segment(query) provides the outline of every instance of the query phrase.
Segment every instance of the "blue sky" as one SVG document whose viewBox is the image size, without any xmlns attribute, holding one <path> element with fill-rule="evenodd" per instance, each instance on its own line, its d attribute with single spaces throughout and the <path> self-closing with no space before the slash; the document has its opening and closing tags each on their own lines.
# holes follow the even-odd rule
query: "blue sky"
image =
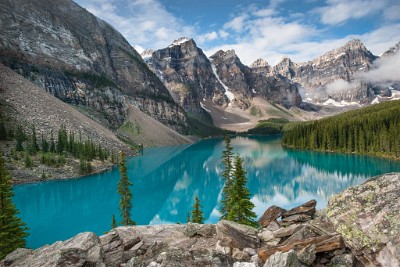
<svg viewBox="0 0 400 267">
<path fill-rule="evenodd" d="M 288 56 L 296 62 L 300 62 L 310 60 L 355 38 L 360 39 L 374 54 L 379 55 L 400 41 L 400 0 L 307 0 L 303 1 L 295 0 L 272 0 L 268 1 L 256 0 L 252 1 L 246 0 L 73 0 L 89 11 L 112 25 L 140 52 L 146 48 L 157 49 L 166 47 L 181 36 L 193 38 L 197 44 L 209 56 L 220 49 L 225 50 L 234 49 L 244 64 L 249 64 L 258 58 L 263 58 L 273 65 L 279 62 L 283 56 Z"/>
</svg>

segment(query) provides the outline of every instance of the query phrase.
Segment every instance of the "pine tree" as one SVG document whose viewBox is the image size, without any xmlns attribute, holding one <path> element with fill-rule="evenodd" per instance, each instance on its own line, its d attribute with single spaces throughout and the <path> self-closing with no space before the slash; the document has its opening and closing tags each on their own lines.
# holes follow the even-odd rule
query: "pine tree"
<svg viewBox="0 0 400 267">
<path fill-rule="evenodd" d="M 195 200 L 195 202 L 193 206 L 192 207 L 192 222 L 195 223 L 203 224 L 204 220 L 203 213 L 201 209 L 203 207 L 200 205 L 200 201 L 198 197 L 196 195 Z"/>
<path fill-rule="evenodd" d="M 117 227 L 117 224 L 116 219 L 113 213 L 112 216 L 112 220 L 111 229 L 113 229 Z"/>
<path fill-rule="evenodd" d="M 26 224 L 17 216 L 19 212 L 15 206 L 12 202 L 13 191 L 12 188 L 11 178 L 8 172 L 6 171 L 2 157 L 0 157 L 0 260 L 17 248 L 25 247 L 26 245 L 25 237 L 28 236 Z"/>
<path fill-rule="evenodd" d="M 24 150 L 23 143 L 26 139 L 26 136 L 21 126 L 19 125 L 18 124 L 16 131 L 16 136 L 15 134 L 16 140 L 16 151 L 22 151 Z"/>
<path fill-rule="evenodd" d="M 57 152 L 56 151 L 55 143 L 54 139 L 53 130 L 51 130 L 51 134 L 50 145 L 50 149 L 49 151 L 53 153 Z"/>
<path fill-rule="evenodd" d="M 225 181 L 224 187 L 223 189 L 222 198 L 221 203 L 222 201 L 221 210 L 220 208 L 221 215 L 220 219 L 227 219 L 228 215 L 229 212 L 231 208 L 230 205 L 230 193 L 232 185 L 232 179 L 233 165 L 232 167 L 233 151 L 232 153 L 233 148 L 231 145 L 231 141 L 228 135 L 225 138 L 225 149 L 222 153 L 222 162 L 224 169 L 222 173 L 222 176 Z"/>
<path fill-rule="evenodd" d="M 34 125 L 33 124 L 31 130 L 32 130 L 30 142 L 29 147 L 29 153 L 34 156 L 39 149 L 39 147 L 37 143 L 36 130 Z"/>
<path fill-rule="evenodd" d="M 41 148 L 43 152 L 48 152 L 49 150 L 49 145 L 46 139 L 45 140 L 43 133 L 41 136 Z"/>
<path fill-rule="evenodd" d="M 257 225 L 255 221 L 256 215 L 252 210 L 254 208 L 254 204 L 250 200 L 250 193 L 246 185 L 247 182 L 246 173 L 243 167 L 243 160 L 238 156 L 235 157 L 235 161 L 232 186 L 230 198 L 230 203 L 231 209 L 228 214 L 228 220 L 233 221 L 238 223 L 255 227 Z"/>
<path fill-rule="evenodd" d="M 188 212 L 187 215 L 187 223 L 191 222 L 190 212 Z"/>
<path fill-rule="evenodd" d="M 132 222 L 130 215 L 130 211 L 132 207 L 132 194 L 129 187 L 133 185 L 132 184 L 129 180 L 127 173 L 126 163 L 125 158 L 123 151 L 121 151 L 120 156 L 120 176 L 121 176 L 120 180 L 118 184 L 118 189 L 117 189 L 120 196 L 120 205 L 119 203 L 121 214 L 122 219 L 121 224 L 124 225 L 134 225 L 136 224 L 133 220 Z"/>
</svg>

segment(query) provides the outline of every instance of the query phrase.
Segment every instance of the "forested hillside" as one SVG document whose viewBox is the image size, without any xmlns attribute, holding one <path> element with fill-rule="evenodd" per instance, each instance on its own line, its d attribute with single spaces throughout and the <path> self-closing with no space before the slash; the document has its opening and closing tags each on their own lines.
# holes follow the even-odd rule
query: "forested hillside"
<svg viewBox="0 0 400 267">
<path fill-rule="evenodd" d="M 328 118 L 309 122 L 290 124 L 286 126 L 282 141 L 283 145 L 301 149 L 342 152 L 394 157 L 398 158 L 400 155 L 400 101 L 391 101 L 348 112 Z"/>
</svg>

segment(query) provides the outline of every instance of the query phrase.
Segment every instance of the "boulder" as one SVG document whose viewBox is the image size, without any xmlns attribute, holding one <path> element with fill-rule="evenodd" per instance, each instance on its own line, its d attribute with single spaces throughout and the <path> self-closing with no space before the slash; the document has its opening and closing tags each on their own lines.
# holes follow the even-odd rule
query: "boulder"
<svg viewBox="0 0 400 267">
<path fill-rule="evenodd" d="M 301 215 L 299 214 L 306 215 L 312 217 L 313 217 L 316 211 L 316 200 L 311 200 L 299 206 L 287 211 L 286 210 L 282 212 L 282 219 L 295 215 Z"/>
<path fill-rule="evenodd" d="M 269 257 L 279 251 L 286 252 L 292 250 L 292 249 L 298 251 L 307 246 L 315 244 L 315 252 L 317 253 L 321 252 L 325 252 L 334 250 L 344 248 L 344 244 L 343 241 L 339 235 L 324 235 L 326 236 L 321 236 L 308 238 L 303 240 L 295 241 L 285 245 L 280 245 L 273 247 L 265 247 L 258 250 L 258 254 L 263 262 L 267 261 Z"/>
<path fill-rule="evenodd" d="M 296 254 L 292 249 L 291 251 L 287 252 L 277 252 L 274 254 L 265 262 L 264 267 L 305 267 L 299 260 Z"/>
<path fill-rule="evenodd" d="M 304 214 L 296 214 L 294 215 L 293 215 L 283 218 L 280 223 L 282 226 L 286 226 L 290 225 L 295 224 L 306 222 L 311 220 L 312 218 L 311 216 Z"/>
<path fill-rule="evenodd" d="M 269 230 L 264 230 L 258 234 L 259 237 L 263 242 L 267 242 L 275 238 L 273 232 Z"/>
<path fill-rule="evenodd" d="M 290 226 L 281 228 L 273 232 L 274 237 L 280 238 L 292 235 L 292 234 L 303 226 L 295 224 L 291 225 Z"/>
<path fill-rule="evenodd" d="M 316 253 L 315 248 L 316 250 L 316 245 L 314 244 L 305 247 L 299 251 L 298 250 L 297 254 L 299 261 L 307 265 L 312 265 L 316 258 Z"/>
<path fill-rule="evenodd" d="M 215 235 L 216 233 L 216 226 L 211 224 L 204 224 L 190 223 L 190 222 L 185 225 L 184 232 L 187 236 L 191 237 L 198 236 L 207 237 L 211 237 Z"/>
<path fill-rule="evenodd" d="M 258 221 L 258 222 L 261 226 L 265 228 L 266 227 L 272 222 L 276 221 L 282 214 L 285 210 L 277 206 L 273 205 L 274 206 L 269 207 L 260 218 Z"/>
<path fill-rule="evenodd" d="M 335 228 L 337 232 L 341 234 L 346 244 L 352 251 L 360 262 L 367 266 L 400 266 L 400 200 L 400 173 L 393 173 L 376 177 L 358 186 L 350 188 L 335 196 L 331 197 L 327 206 L 326 210 L 328 218 Z"/>
<path fill-rule="evenodd" d="M 14 267 L 15 266 L 81 266 L 85 265 L 90 266 L 102 266 L 103 262 L 103 256 L 104 254 L 101 246 L 99 237 L 90 232 L 84 232 L 63 242 L 57 242 L 49 246 L 44 246 L 38 249 L 32 251 L 28 250 L 17 250 L 7 256 L 4 263 L 8 261 L 8 266 Z"/>
<path fill-rule="evenodd" d="M 353 267 L 354 265 L 354 256 L 351 254 L 341 254 L 343 255 L 338 255 L 332 258 L 330 262 L 331 265 L 337 267 Z"/>
<path fill-rule="evenodd" d="M 254 248 L 258 248 L 260 245 L 260 239 L 257 234 L 257 230 L 255 228 L 248 226 L 229 221 L 222 220 L 217 223 L 216 228 L 217 235 L 219 239 L 226 237 L 230 238 L 232 242 L 232 246 L 241 249 L 241 250 L 247 247 Z"/>
<path fill-rule="evenodd" d="M 272 231 L 275 231 L 279 229 L 280 227 L 279 223 L 277 221 L 273 221 L 271 222 L 270 222 L 268 226 L 264 228 L 264 229 Z"/>
<path fill-rule="evenodd" d="M 4 260 L 4 264 L 5 266 L 9 266 L 15 262 L 16 264 L 17 262 L 22 260 L 29 255 L 32 254 L 32 250 L 30 249 L 22 248 L 18 248 L 6 256 Z"/>
<path fill-rule="evenodd" d="M 280 245 L 284 245 L 297 241 L 303 240 L 308 238 L 315 237 L 319 236 L 310 226 L 306 225 L 302 227 L 299 227 L 297 231 L 296 231 L 284 241 L 281 243 L 280 244 Z"/>
</svg>

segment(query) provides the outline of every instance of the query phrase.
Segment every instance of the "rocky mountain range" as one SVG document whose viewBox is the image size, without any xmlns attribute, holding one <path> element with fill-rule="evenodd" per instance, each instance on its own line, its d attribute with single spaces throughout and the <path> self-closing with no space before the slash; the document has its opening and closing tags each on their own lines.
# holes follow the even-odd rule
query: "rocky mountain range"
<svg viewBox="0 0 400 267">
<path fill-rule="evenodd" d="M 5 0 L 0 2 L 0 63 L 4 64 L 61 100 L 72 105 L 101 124 L 116 131 L 127 125 L 137 123 L 131 110 L 142 112 L 180 133 L 190 133 L 187 114 L 193 115 L 207 122 L 211 122 L 220 127 L 236 130 L 238 123 L 244 125 L 244 130 L 253 127 L 259 120 L 274 117 L 286 117 L 293 120 L 305 120 L 342 111 L 342 107 L 356 108 L 360 105 L 377 102 L 397 96 L 399 85 L 367 81 L 358 75 L 374 69 L 377 58 L 359 40 L 354 40 L 309 62 L 297 63 L 286 57 L 275 66 L 271 66 L 263 59 L 259 59 L 249 66 L 244 65 L 233 50 L 218 51 L 208 58 L 192 39 L 183 37 L 175 41 L 168 47 L 154 51 L 147 50 L 140 56 L 120 33 L 107 23 L 96 17 L 70 0 L 58 0 L 49 2 L 44 0 Z M 127 138 L 136 140 L 137 133 L 131 132 L 125 127 L 122 131 Z M 383 54 L 382 58 L 397 54 L 399 43 L 394 48 Z"/>
<path fill-rule="evenodd" d="M 338 107 L 350 106 L 357 107 L 361 105 L 379 102 L 380 98 L 389 99 L 395 96 L 390 88 L 397 89 L 395 85 L 390 86 L 377 82 L 373 82 L 360 78 L 361 74 L 374 69 L 375 61 L 380 58 L 374 55 L 358 40 L 351 40 L 343 46 L 328 52 L 308 62 L 296 63 L 286 56 L 276 66 L 271 66 L 262 58 L 258 59 L 248 67 L 242 63 L 234 50 L 218 51 L 209 58 L 213 72 L 212 74 L 209 69 L 209 65 L 187 65 L 187 58 L 191 56 L 186 46 L 191 46 L 193 50 L 202 50 L 196 47 L 193 40 L 186 38 L 181 38 L 167 48 L 154 51 L 146 51 L 142 55 L 150 67 L 164 82 L 167 88 L 173 92 L 179 91 L 171 80 L 171 72 L 165 69 L 166 65 L 179 67 L 180 72 L 174 72 L 173 79 L 180 81 L 180 86 L 184 88 L 185 80 L 188 72 L 195 73 L 197 78 L 190 81 L 190 86 L 196 88 L 198 93 L 205 85 L 198 81 L 208 80 L 219 81 L 223 88 L 217 85 L 215 92 L 210 91 L 206 94 L 197 94 L 180 93 L 180 100 L 185 110 L 192 110 L 191 106 L 195 101 L 198 108 L 198 100 L 213 98 L 220 107 L 225 108 L 227 104 L 245 110 L 251 108 L 253 98 L 260 98 L 273 103 L 281 105 L 288 109 L 292 107 L 309 107 L 304 103 L 310 103 L 320 105 L 332 105 Z M 393 55 L 398 49 L 399 44 L 392 48 L 381 56 L 386 57 Z M 175 54 L 165 53 L 173 47 L 180 52 Z M 202 54 L 202 62 L 208 61 Z M 221 92 L 225 94 L 225 99 L 221 98 Z M 198 98 L 192 98 L 195 94 Z"/>
</svg>

